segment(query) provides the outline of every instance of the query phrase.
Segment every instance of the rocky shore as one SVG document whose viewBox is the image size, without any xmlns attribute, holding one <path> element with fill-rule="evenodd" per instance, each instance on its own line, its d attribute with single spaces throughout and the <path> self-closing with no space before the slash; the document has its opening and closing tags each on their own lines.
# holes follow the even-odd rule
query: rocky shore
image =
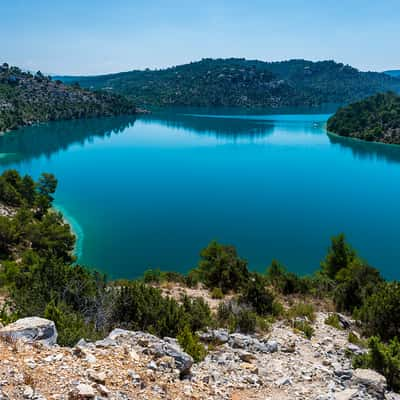
<svg viewBox="0 0 400 400">
<path fill-rule="evenodd" d="M 0 399 L 29 399 L 44 400 L 112 399 L 116 400 L 139 399 L 231 399 L 236 400 L 249 399 L 278 400 L 300 399 L 325 400 L 376 399 L 399 400 L 400 396 L 387 390 L 385 378 L 372 370 L 353 369 L 348 354 L 365 351 L 347 340 L 351 322 L 345 324 L 347 329 L 340 330 L 325 324 L 327 313 L 318 312 L 314 324 L 315 334 L 311 340 L 294 331 L 283 321 L 275 322 L 267 335 L 247 335 L 219 330 L 213 330 L 199 333 L 200 338 L 208 347 L 208 354 L 203 362 L 195 364 L 190 356 L 182 351 L 174 338 L 161 339 L 147 333 L 115 329 L 105 339 L 92 343 L 81 340 L 73 349 L 56 345 L 57 333 L 53 322 L 39 318 L 26 318 L 0 329 Z"/>
</svg>

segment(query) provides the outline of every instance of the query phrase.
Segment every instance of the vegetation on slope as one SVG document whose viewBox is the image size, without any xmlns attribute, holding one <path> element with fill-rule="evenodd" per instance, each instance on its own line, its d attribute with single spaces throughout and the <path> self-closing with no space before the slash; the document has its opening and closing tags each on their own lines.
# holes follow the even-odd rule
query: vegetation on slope
<svg viewBox="0 0 400 400">
<path fill-rule="evenodd" d="M 361 72 L 351 67 L 331 61 L 314 62 L 303 60 L 294 60 L 279 62 L 268 62 L 233 58 L 229 59 L 204 59 L 200 61 L 160 70 L 133 71 L 107 75 L 87 77 L 58 77 L 67 83 L 76 82 L 85 87 L 123 94 L 130 97 L 137 104 L 144 106 L 201 106 L 205 107 L 216 106 L 243 107 L 312 106 L 328 103 L 347 103 L 382 91 L 400 90 L 400 81 L 383 73 Z"/>
<path fill-rule="evenodd" d="M 363 100 L 339 109 L 334 116 L 329 119 L 327 125 L 328 131 L 335 133 L 342 136 L 357 138 L 362 140 L 396 144 L 400 144 L 400 96 L 392 92 L 382 94 L 378 94 Z"/>
<path fill-rule="evenodd" d="M 369 354 L 354 358 L 355 365 L 374 368 L 385 375 L 391 388 L 400 389 L 400 354 L 398 340 L 400 336 L 400 286 L 398 282 L 386 282 L 374 268 L 361 259 L 342 234 L 334 237 L 320 268 L 313 276 L 301 277 L 289 271 L 275 260 L 264 274 L 249 271 L 247 262 L 238 255 L 234 247 L 213 242 L 201 251 L 199 266 L 184 276 L 174 272 L 148 271 L 142 280 L 109 282 L 104 275 L 75 264 L 72 253 L 75 239 L 60 213 L 55 213 L 51 206 L 57 182 L 52 174 L 43 174 L 36 183 L 29 175 L 23 177 L 11 169 L 0 176 L 0 210 L 8 210 L 9 216 L 0 216 L 0 288 L 7 294 L 8 302 L 0 313 L 3 323 L 25 316 L 43 316 L 55 321 L 59 334 L 59 344 L 73 345 L 82 337 L 92 340 L 105 335 L 115 327 L 147 331 L 160 336 L 174 336 L 197 361 L 204 357 L 205 350 L 195 333 L 208 327 L 218 326 L 246 333 L 267 329 L 271 319 L 279 317 L 288 319 L 294 329 L 309 338 L 313 335 L 314 308 L 311 303 L 317 300 L 332 300 L 337 310 L 353 314 L 360 321 L 362 333 L 372 336 Z M 221 298 L 217 313 L 213 314 L 203 298 L 182 297 L 179 302 L 162 294 L 155 286 L 165 280 L 192 286 L 201 283 Z M 278 300 L 300 297 L 303 301 L 286 310 Z M 224 299 L 226 293 L 231 295 Z"/>
<path fill-rule="evenodd" d="M 54 81 L 38 72 L 34 75 L 22 71 L 16 67 L 11 67 L 5 63 L 0 66 L 0 132 L 39 122 L 67 119 L 72 119 L 88 117 L 109 116 L 135 113 L 135 107 L 131 101 L 121 96 L 99 91 L 94 92 L 82 89 L 78 85 L 70 86 L 65 85 L 60 81 Z"/>
</svg>

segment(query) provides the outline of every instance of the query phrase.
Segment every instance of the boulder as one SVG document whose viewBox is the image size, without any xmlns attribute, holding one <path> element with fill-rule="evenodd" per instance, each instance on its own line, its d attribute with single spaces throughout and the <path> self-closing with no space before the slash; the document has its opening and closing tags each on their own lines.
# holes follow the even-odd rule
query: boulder
<svg viewBox="0 0 400 400">
<path fill-rule="evenodd" d="M 69 400 L 87 400 L 94 399 L 96 394 L 94 389 L 90 386 L 86 384 L 79 384 L 76 388 L 69 393 Z"/>
<path fill-rule="evenodd" d="M 335 400 L 350 400 L 355 399 L 358 394 L 358 390 L 349 388 L 335 394 Z"/>
<path fill-rule="evenodd" d="M 189 374 L 191 367 L 193 364 L 193 358 L 182 350 L 175 340 L 163 340 L 153 335 L 138 331 L 138 332 L 119 329 L 115 329 L 109 334 L 108 339 L 124 344 L 128 344 L 132 346 L 139 346 L 143 348 L 143 352 L 154 356 L 155 358 L 170 357 L 174 359 L 175 365 L 179 372 L 183 375 Z"/>
<path fill-rule="evenodd" d="M 223 344 L 228 342 L 229 338 L 229 334 L 227 330 L 223 329 L 217 329 L 213 330 L 210 330 L 206 332 L 203 332 L 199 333 L 199 339 L 205 342 L 210 342 L 218 344 Z"/>
<path fill-rule="evenodd" d="M 35 317 L 28 317 L 20 319 L 13 323 L 6 326 L 0 330 L 0 336 L 14 340 L 20 340 L 31 342 L 39 342 L 45 345 L 50 346 L 55 345 L 57 341 L 57 331 L 54 322 L 43 318 Z"/>
<path fill-rule="evenodd" d="M 378 399 L 384 399 L 384 394 L 386 387 L 386 378 L 382 375 L 373 370 L 367 369 L 356 369 L 353 373 L 352 383 L 364 386 L 369 394 L 376 397 Z"/>
<path fill-rule="evenodd" d="M 337 313 L 337 314 L 339 321 L 340 324 L 343 329 L 350 329 L 351 325 L 351 324 L 350 320 L 347 317 L 340 313 Z"/>
</svg>

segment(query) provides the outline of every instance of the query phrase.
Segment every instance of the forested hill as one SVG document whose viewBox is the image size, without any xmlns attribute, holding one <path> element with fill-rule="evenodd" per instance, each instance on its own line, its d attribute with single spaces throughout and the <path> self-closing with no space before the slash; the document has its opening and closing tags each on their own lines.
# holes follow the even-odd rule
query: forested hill
<svg viewBox="0 0 400 400">
<path fill-rule="evenodd" d="M 34 75 L 22 71 L 16 67 L 11 67 L 5 63 L 0 66 L 0 132 L 39 122 L 102 116 L 109 116 L 127 114 L 134 114 L 136 110 L 133 102 L 120 95 L 104 92 L 95 92 L 80 88 L 76 85 L 72 86 L 65 85 L 60 81 L 55 81 L 39 72 Z"/>
<path fill-rule="evenodd" d="M 394 144 L 400 144 L 400 96 L 390 92 L 385 94 L 378 94 L 338 110 L 336 114 L 329 119 L 327 125 L 328 130 L 342 136 L 352 137 L 364 140 Z"/>
<path fill-rule="evenodd" d="M 279 62 L 268 62 L 231 58 L 233 59 L 204 59 L 200 61 L 160 70 L 133 71 L 107 75 L 84 77 L 58 77 L 67 83 L 78 82 L 81 86 L 93 89 L 101 89 L 129 96 L 137 104 L 145 107 L 158 106 L 223 106 L 256 107 L 297 106 L 301 105 L 312 106 L 328 103 L 348 103 L 382 91 L 400 91 L 400 80 L 383 73 L 361 72 L 351 67 L 331 61 L 314 62 L 302 60 L 295 60 Z"/>
</svg>

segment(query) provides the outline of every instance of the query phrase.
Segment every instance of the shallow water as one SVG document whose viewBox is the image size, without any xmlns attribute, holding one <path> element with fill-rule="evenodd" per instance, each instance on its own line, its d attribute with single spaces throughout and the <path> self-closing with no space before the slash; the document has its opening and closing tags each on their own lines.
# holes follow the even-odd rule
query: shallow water
<svg viewBox="0 0 400 400">
<path fill-rule="evenodd" d="M 55 203 L 71 217 L 73 227 L 80 237 L 78 248 L 80 262 L 100 269 L 113 277 L 136 277 L 149 267 L 180 271 L 186 271 L 196 265 L 200 249 L 213 239 L 236 245 L 241 255 L 248 259 L 251 268 L 263 271 L 274 257 L 294 271 L 304 274 L 316 270 L 326 251 L 331 236 L 342 231 L 363 257 L 382 271 L 388 279 L 399 278 L 400 196 L 400 149 L 393 146 L 376 145 L 328 136 L 325 130 L 326 114 L 200 115 L 192 115 L 159 114 L 133 119 L 127 117 L 60 122 L 28 128 L 0 137 L 0 169 L 14 168 L 37 177 L 42 171 L 53 172 L 60 179 Z"/>
</svg>

